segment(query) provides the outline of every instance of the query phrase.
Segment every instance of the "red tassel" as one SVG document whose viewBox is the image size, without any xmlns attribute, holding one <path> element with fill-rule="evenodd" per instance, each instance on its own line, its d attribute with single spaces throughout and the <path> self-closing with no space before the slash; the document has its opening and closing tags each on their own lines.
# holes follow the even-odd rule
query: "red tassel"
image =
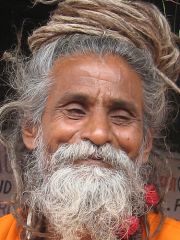
<svg viewBox="0 0 180 240">
<path fill-rule="evenodd" d="M 140 221 L 138 217 L 134 216 L 133 216 L 128 219 L 130 222 L 130 227 L 127 229 L 123 229 L 121 226 L 119 232 L 118 230 L 116 234 L 120 239 L 127 240 L 128 240 L 130 236 L 134 235 L 138 230 L 140 226 Z M 158 194 L 154 185 L 153 184 L 149 184 L 144 186 L 145 190 L 145 200 L 147 205 L 150 206 L 154 206 L 158 204 L 160 200 L 160 198 Z"/>
<path fill-rule="evenodd" d="M 146 186 L 144 187 L 146 192 L 145 195 L 145 200 L 148 206 L 154 206 L 158 204 L 160 200 L 160 198 L 158 194 L 154 185 L 152 184 L 148 185 L 144 185 Z"/>
<path fill-rule="evenodd" d="M 130 222 L 130 226 L 128 230 L 122 229 L 121 229 L 119 233 L 116 234 L 120 237 L 120 238 L 126 240 L 124 239 L 128 239 L 131 236 L 135 234 L 139 228 L 140 222 L 139 218 L 135 216 L 133 216 L 128 219 L 131 223 Z"/>
</svg>

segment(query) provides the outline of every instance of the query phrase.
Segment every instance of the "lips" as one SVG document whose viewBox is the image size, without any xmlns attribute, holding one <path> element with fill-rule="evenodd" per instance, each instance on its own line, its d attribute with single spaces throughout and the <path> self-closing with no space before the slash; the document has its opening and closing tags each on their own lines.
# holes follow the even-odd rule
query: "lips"
<svg viewBox="0 0 180 240">
<path fill-rule="evenodd" d="M 106 168 L 111 169 L 113 168 L 112 165 L 106 162 L 104 162 L 102 158 L 97 158 L 92 157 L 85 159 L 81 159 L 74 161 L 74 164 L 77 165 L 93 166 L 103 167 Z"/>
</svg>

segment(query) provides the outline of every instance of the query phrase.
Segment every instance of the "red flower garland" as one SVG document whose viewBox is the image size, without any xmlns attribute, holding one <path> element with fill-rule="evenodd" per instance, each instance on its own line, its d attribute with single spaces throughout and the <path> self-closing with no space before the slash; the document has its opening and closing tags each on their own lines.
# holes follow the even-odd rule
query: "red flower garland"
<svg viewBox="0 0 180 240">
<path fill-rule="evenodd" d="M 127 240 L 128 240 L 130 236 L 134 235 L 138 230 L 140 225 L 140 221 L 138 217 L 137 216 L 133 216 L 128 219 L 131 222 L 130 225 L 129 229 L 122 229 L 118 232 L 115 234 L 122 239 Z M 148 206 L 154 206 L 158 204 L 160 200 L 160 198 L 156 189 L 154 185 L 153 184 L 149 184 L 144 186 L 145 192 L 145 201 Z"/>
<path fill-rule="evenodd" d="M 154 185 L 152 184 L 148 185 L 145 185 L 145 193 L 146 191 L 145 196 L 145 200 L 148 206 L 154 206 L 158 204 L 160 200 L 160 198 Z"/>
<path fill-rule="evenodd" d="M 130 222 L 130 226 L 127 230 L 123 229 L 120 230 L 119 233 L 115 234 L 118 236 L 122 239 L 124 239 L 124 240 L 129 238 L 131 236 L 135 234 L 139 228 L 140 222 L 139 218 L 135 216 L 133 216 L 128 219 L 131 223 Z"/>
</svg>

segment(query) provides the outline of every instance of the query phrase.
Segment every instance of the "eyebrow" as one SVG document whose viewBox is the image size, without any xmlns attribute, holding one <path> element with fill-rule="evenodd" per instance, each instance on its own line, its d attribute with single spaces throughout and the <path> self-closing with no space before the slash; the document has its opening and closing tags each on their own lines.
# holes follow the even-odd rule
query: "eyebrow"
<svg viewBox="0 0 180 240">
<path fill-rule="evenodd" d="M 122 109 L 127 110 L 135 114 L 138 114 L 138 111 L 136 106 L 133 102 L 117 99 L 112 99 L 109 105 L 111 106 L 109 107 L 115 110 L 118 109 Z"/>
<path fill-rule="evenodd" d="M 69 102 L 78 102 L 84 104 L 82 105 L 86 105 L 90 102 L 89 97 L 89 95 L 88 94 L 74 93 L 65 93 L 67 94 L 63 94 L 65 95 L 63 96 L 58 100 L 57 105 L 61 105 L 65 104 Z"/>
<path fill-rule="evenodd" d="M 69 102 L 78 102 L 86 106 L 90 103 L 94 101 L 92 100 L 91 100 L 88 94 L 80 93 L 65 93 L 59 100 L 56 105 L 61 105 L 65 104 Z M 134 114 L 138 114 L 138 111 L 136 106 L 133 102 L 122 100 L 124 99 L 117 99 L 115 98 L 110 100 L 110 103 L 108 103 L 108 107 L 114 110 L 118 109 L 122 109 L 127 110 Z"/>
</svg>

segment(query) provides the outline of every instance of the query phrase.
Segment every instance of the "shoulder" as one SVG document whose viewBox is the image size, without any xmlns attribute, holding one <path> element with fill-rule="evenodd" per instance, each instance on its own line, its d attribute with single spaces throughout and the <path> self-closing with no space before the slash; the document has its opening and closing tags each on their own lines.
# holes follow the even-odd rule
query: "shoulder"
<svg viewBox="0 0 180 240">
<path fill-rule="evenodd" d="M 7 215 L 6 215 L 0 218 L 0 240 L 20 240 L 19 236 L 20 232 L 20 227 L 18 227 L 15 219 L 13 216 L 14 215 L 9 214 Z"/>
<path fill-rule="evenodd" d="M 180 221 L 177 221 L 174 219 L 166 217 L 161 227 L 159 233 L 154 237 L 150 239 L 154 240 L 180 240 Z M 160 217 L 158 214 L 151 213 L 148 217 L 150 225 L 150 231 L 152 234 L 160 222 Z"/>
</svg>

